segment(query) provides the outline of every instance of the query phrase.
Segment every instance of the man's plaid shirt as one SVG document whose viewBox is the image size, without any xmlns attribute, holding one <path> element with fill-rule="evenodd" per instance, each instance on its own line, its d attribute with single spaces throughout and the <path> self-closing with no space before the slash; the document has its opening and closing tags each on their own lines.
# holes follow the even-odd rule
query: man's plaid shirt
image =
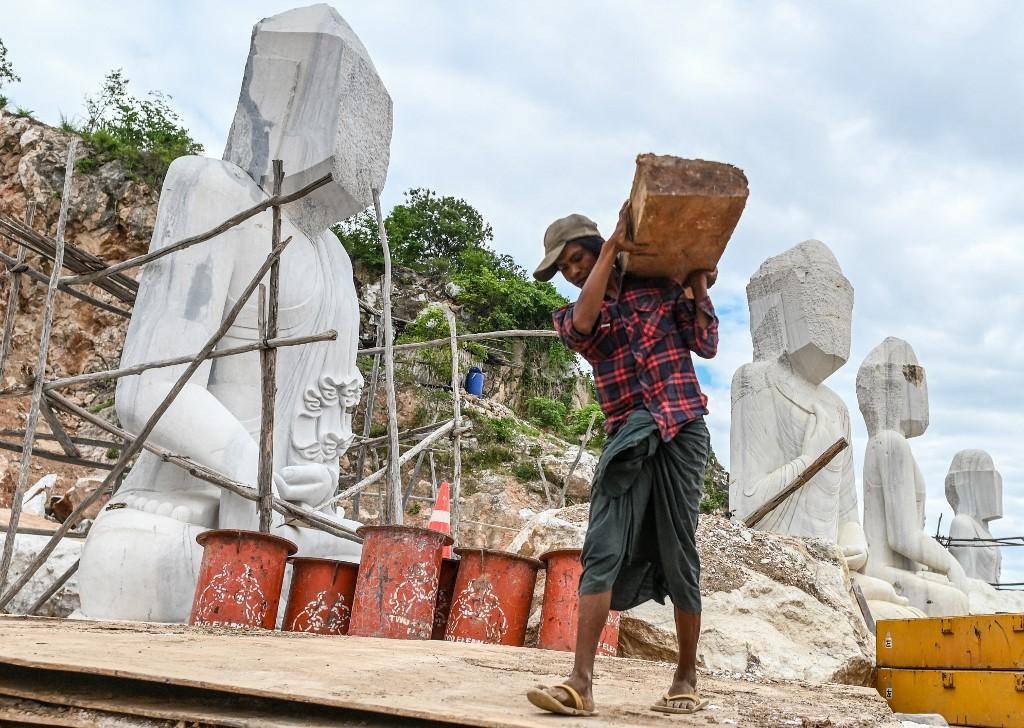
<svg viewBox="0 0 1024 728">
<path fill-rule="evenodd" d="M 574 303 L 555 311 L 553 316 L 555 327 L 566 346 L 584 357 L 593 367 L 598 399 L 606 418 L 605 429 L 612 434 L 635 409 L 645 408 L 650 411 L 665 442 L 673 439 L 683 425 L 707 413 L 707 398 L 701 391 L 691 357 L 691 351 L 704 358 L 713 358 L 717 352 L 719 323 L 709 296 L 696 303 L 711 317 L 711 323 L 703 329 L 697 325 L 694 301 L 685 297 L 682 288 L 663 279 L 627 278 L 617 300 L 605 299 L 592 332 L 588 335 L 580 334 L 572 324 Z"/>
</svg>

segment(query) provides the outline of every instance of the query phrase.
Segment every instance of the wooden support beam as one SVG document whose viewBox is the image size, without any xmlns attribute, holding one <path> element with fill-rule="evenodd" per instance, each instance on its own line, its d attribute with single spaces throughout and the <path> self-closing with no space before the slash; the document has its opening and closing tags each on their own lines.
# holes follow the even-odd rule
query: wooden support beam
<svg viewBox="0 0 1024 728">
<path fill-rule="evenodd" d="M 367 395 L 367 407 L 364 415 L 363 432 L 364 442 L 360 444 L 356 468 L 357 478 L 362 478 L 365 466 L 366 455 L 369 444 L 368 440 L 372 425 L 372 419 L 374 413 L 379 372 L 381 353 L 375 353 L 370 378 L 370 383 Z M 381 347 L 383 336 L 382 316 L 377 316 L 376 324 L 375 340 L 377 347 Z M 358 492 L 354 498 L 353 505 L 355 521 L 359 519 L 360 501 L 360 494 Z"/>
<path fill-rule="evenodd" d="M 516 338 L 557 337 L 558 333 L 553 330 L 503 330 L 497 331 L 465 334 L 457 336 L 459 342 L 503 338 Z M 419 342 L 397 344 L 392 347 L 393 352 L 404 352 L 427 348 L 434 348 L 444 346 L 449 343 L 449 338 L 445 338 Z M 359 350 L 358 355 L 384 354 L 385 349 L 381 346 L 377 346 Z"/>
<path fill-rule="evenodd" d="M 173 253 L 214 238 L 228 230 L 274 206 L 284 205 L 299 199 L 330 182 L 333 176 L 327 174 L 295 192 L 287 195 L 270 197 L 254 206 L 233 216 L 219 225 L 206 232 L 186 238 L 157 250 L 141 255 L 92 273 L 64 278 L 63 282 L 70 285 L 79 285 L 92 282 L 125 270 L 142 266 L 147 263 Z"/>
<path fill-rule="evenodd" d="M 777 494 L 754 512 L 744 521 L 744 525 L 749 528 L 754 528 L 763 518 L 780 505 L 791 495 L 804 485 L 842 451 L 850 445 L 845 438 L 840 438 L 821 455 L 809 466 L 788 484 Z"/>
<path fill-rule="evenodd" d="M 40 411 L 47 423 L 53 436 L 64 451 L 67 456 L 74 458 L 82 458 L 81 454 L 73 442 L 44 398 L 42 398 L 39 403 L 40 407 Z"/>
<path fill-rule="evenodd" d="M 100 309 L 124 318 L 131 318 L 131 311 L 110 304 L 76 289 L 64 283 L 60 283 L 57 287 L 60 291 Z M 25 263 L 19 263 L 19 260 L 0 251 L 0 262 L 3 262 L 9 271 L 16 270 L 26 275 L 28 279 L 40 285 L 47 285 L 50 277 Z"/>
<path fill-rule="evenodd" d="M 51 461 L 80 466 L 101 470 L 109 470 L 113 469 L 113 464 L 96 461 L 78 457 L 74 457 L 55 452 L 33 447 L 31 452 L 31 456 Z M 0 450 L 4 450 L 21 454 L 23 452 L 23 444 L 9 442 L 0 440 Z"/>
<path fill-rule="evenodd" d="M 3 332 L 0 341 L 0 382 L 3 378 L 3 373 L 7 358 L 10 352 L 13 338 L 13 330 L 18 312 L 22 270 L 17 270 L 24 265 L 26 252 L 24 247 L 19 247 L 15 265 L 11 269 L 11 283 L 5 315 Z M 29 202 L 26 211 L 26 225 L 30 227 L 33 221 L 36 206 L 36 202 Z"/>
<path fill-rule="evenodd" d="M 383 523 L 401 525 L 404 521 L 404 510 L 402 506 L 401 476 L 400 469 L 396 395 L 395 390 L 394 329 L 391 314 L 392 264 L 390 251 L 380 203 L 379 190 L 372 190 L 374 207 L 384 259 L 384 281 L 382 287 L 382 318 L 384 333 L 384 364 L 389 444 L 387 474 L 383 512 Z"/>
<path fill-rule="evenodd" d="M 591 438 L 594 424 L 595 424 L 597 413 L 593 412 L 590 418 L 586 432 L 581 440 L 579 449 L 573 463 L 565 477 L 560 493 L 559 507 L 564 509 L 569 481 L 580 461 L 587 444 Z"/>
<path fill-rule="evenodd" d="M 449 338 L 452 372 L 451 381 L 454 411 L 453 420 L 453 471 L 450 496 L 450 525 L 451 535 L 455 544 L 459 544 L 459 529 L 461 513 L 460 501 L 461 485 L 461 378 L 459 370 L 458 341 L 455 315 L 447 305 L 444 309 L 449 328 Z"/>
<path fill-rule="evenodd" d="M 18 524 L 28 483 L 29 472 L 34 446 L 35 431 L 38 423 L 53 320 L 54 306 L 64 253 L 64 238 L 71 199 L 71 189 L 78 141 L 76 137 L 70 141 L 67 151 L 64 182 L 56 238 L 55 262 L 43 306 L 43 311 L 31 402 L 28 413 L 16 487 L 12 498 L 11 511 L 0 563 L 0 592 L 6 587 Z"/>
<path fill-rule="evenodd" d="M 228 331 L 241 311 L 272 264 L 283 252 L 292 237 L 289 237 L 273 250 L 241 293 L 236 303 L 227 313 L 221 324 L 200 351 L 196 359 L 187 367 L 152 413 L 134 440 L 127 443 L 113 469 L 109 472 L 102 485 L 80 502 L 16 582 L 0 598 L 0 609 L 5 608 L 47 559 L 61 539 L 81 518 L 84 512 L 104 494 L 112 492 L 115 483 L 119 483 L 130 462 L 142 448 L 160 419 L 189 380 Z M 42 377 L 37 380 L 40 395 L 42 395 Z M 5 554 L 7 545 L 13 546 L 13 539 L 9 538 L 5 542 Z M 12 510 L 12 526 L 16 523 Z M 60 266 L 55 266 L 55 272 L 59 272 Z M 33 422 L 28 429 L 34 429 Z M 23 461 L 29 456 L 23 454 Z M 32 446 L 29 442 L 26 451 Z"/>
</svg>

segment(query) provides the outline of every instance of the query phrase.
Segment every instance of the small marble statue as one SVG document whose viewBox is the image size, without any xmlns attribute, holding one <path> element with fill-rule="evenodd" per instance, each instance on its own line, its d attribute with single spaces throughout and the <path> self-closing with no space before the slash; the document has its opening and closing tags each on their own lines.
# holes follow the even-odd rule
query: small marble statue
<svg viewBox="0 0 1024 728">
<path fill-rule="evenodd" d="M 945 491 L 947 500 L 955 514 L 948 533 L 951 539 L 993 539 L 988 522 L 1002 518 L 1002 477 L 995 468 L 991 456 L 983 450 L 967 449 L 957 453 L 954 457 L 945 481 Z M 999 583 L 1001 567 L 1001 553 L 998 546 L 979 544 L 972 546 L 950 545 L 949 550 L 963 567 L 967 576 L 990 584 Z"/>
<path fill-rule="evenodd" d="M 392 118 L 391 101 L 362 43 L 336 11 L 324 4 L 282 12 L 255 25 L 237 110 L 222 161 L 197 156 L 180 158 L 170 166 L 162 189 L 151 251 L 207 229 L 269 197 L 272 159 L 283 159 L 285 194 L 329 173 L 333 182 L 282 209 L 282 238 L 294 238 L 281 259 L 279 337 L 293 337 L 337 329 L 338 340 L 278 349 L 273 462 L 275 495 L 311 509 L 336 488 L 340 456 L 352 440 L 351 415 L 363 382 L 356 365 L 359 314 L 349 258 L 328 227 L 370 205 L 372 188 L 382 188 L 387 170 Z M 256 504 L 196 479 L 147 452 L 141 455 L 120 489 L 95 523 L 85 544 L 80 565 L 81 617 L 182 622 L 188 618 L 202 552 L 194 537 L 208 528 L 257 528 Z M 271 214 L 269 210 L 207 242 L 146 264 L 122 356 L 122 366 L 194 353 L 207 341 L 270 251 Z M 153 443 L 248 484 L 256 484 L 261 406 L 259 356 L 256 352 L 207 361 L 186 385 L 149 437 Z M 158 368 L 118 381 L 115 409 L 126 430 L 138 432 L 185 367 Z M 301 554 L 358 558 L 358 546 L 316 530 L 286 524 L 276 513 L 271 532 L 298 543 Z M 254 295 L 218 347 L 227 348 L 258 340 L 258 307 Z"/>
<path fill-rule="evenodd" d="M 858 402 L 870 437 L 866 450 L 863 476 L 864 498 L 864 524 L 869 553 L 864 573 L 889 584 L 914 607 L 929 617 L 969 614 L 968 592 L 972 587 L 962 567 L 952 554 L 924 531 L 926 489 L 924 480 L 907 440 L 925 433 L 929 420 L 926 376 L 911 346 L 905 341 L 890 337 L 870 352 L 858 372 L 856 383 Z M 893 616 L 870 605 L 876 618 Z"/>
<path fill-rule="evenodd" d="M 851 441 L 849 412 L 841 398 L 824 384 L 825 379 L 842 366 L 849 357 L 853 300 L 853 289 L 831 251 L 820 241 L 808 240 L 764 262 L 747 285 L 754 361 L 737 369 L 732 382 L 730 505 L 742 520 L 772 498 L 841 437 Z M 841 545 L 851 571 L 859 569 L 866 561 L 867 547 L 860 524 L 851 451 L 849 447 L 755 526 L 759 529 L 796 536 L 821 538 Z"/>
</svg>

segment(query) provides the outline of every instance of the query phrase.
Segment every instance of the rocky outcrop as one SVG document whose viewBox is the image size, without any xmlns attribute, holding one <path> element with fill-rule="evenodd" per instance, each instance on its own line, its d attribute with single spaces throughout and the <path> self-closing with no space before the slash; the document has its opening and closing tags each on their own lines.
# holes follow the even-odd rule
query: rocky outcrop
<svg viewBox="0 0 1024 728">
<path fill-rule="evenodd" d="M 155 219 L 158 191 L 127 176 L 119 162 L 111 162 L 91 170 L 75 172 L 66 235 L 66 239 L 81 249 L 113 262 L 146 252 Z M 29 118 L 22 118 L 0 110 L 0 214 L 23 221 L 29 201 L 37 203 L 33 228 L 52 237 L 56 231 L 62 193 L 67 145 L 74 136 Z M 50 374 L 57 376 L 116 366 L 120 356 L 127 320 L 61 294 L 56 305 L 49 359 Z M 20 312 L 14 332 L 12 357 L 5 372 L 6 386 L 30 384 L 37 347 L 38 320 L 45 292 L 44 287 L 25 281 L 21 287 Z M 0 276 L 0 312 L 6 307 L 9 276 Z M 16 247 L 4 238 L 0 245 L 4 252 L 14 256 Z M 31 253 L 28 260 L 33 267 L 50 270 Z M 88 288 L 88 292 L 114 304 L 114 300 Z"/>
<path fill-rule="evenodd" d="M 874 657 L 874 643 L 850 594 L 850 582 L 844 559 L 833 544 L 753 531 L 719 516 L 701 516 L 697 539 L 702 565 L 701 589 L 703 602 L 702 628 L 698 652 L 699 664 L 711 670 L 760 678 L 797 679 L 815 683 L 834 682 L 857 685 L 871 685 Z M 672 605 L 650 602 L 623 614 L 620 629 L 620 656 L 674 662 L 676 658 L 676 640 Z M 586 531 L 586 504 L 561 510 L 543 512 L 532 518 L 508 548 L 533 557 L 553 548 L 580 547 Z"/>
</svg>

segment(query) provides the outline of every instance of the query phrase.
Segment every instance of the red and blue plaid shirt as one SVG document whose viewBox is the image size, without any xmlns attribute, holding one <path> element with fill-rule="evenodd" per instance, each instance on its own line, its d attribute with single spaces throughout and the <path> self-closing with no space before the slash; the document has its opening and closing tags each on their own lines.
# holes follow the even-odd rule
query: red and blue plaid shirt
<svg viewBox="0 0 1024 728">
<path fill-rule="evenodd" d="M 605 428 L 611 434 L 637 409 L 646 408 L 651 413 L 665 442 L 673 439 L 683 425 L 707 413 L 707 398 L 701 391 L 691 357 L 691 352 L 710 360 L 717 352 L 719 323 L 709 296 L 696 303 L 684 296 L 682 288 L 663 279 L 627 278 L 617 300 L 605 299 L 592 332 L 587 335 L 580 334 L 572 324 L 574 303 L 559 309 L 553 315 L 555 327 L 566 346 L 581 355 L 592 365 L 599 403 L 606 417 Z M 695 304 L 711 317 L 711 323 L 704 329 L 697 324 Z"/>
</svg>

